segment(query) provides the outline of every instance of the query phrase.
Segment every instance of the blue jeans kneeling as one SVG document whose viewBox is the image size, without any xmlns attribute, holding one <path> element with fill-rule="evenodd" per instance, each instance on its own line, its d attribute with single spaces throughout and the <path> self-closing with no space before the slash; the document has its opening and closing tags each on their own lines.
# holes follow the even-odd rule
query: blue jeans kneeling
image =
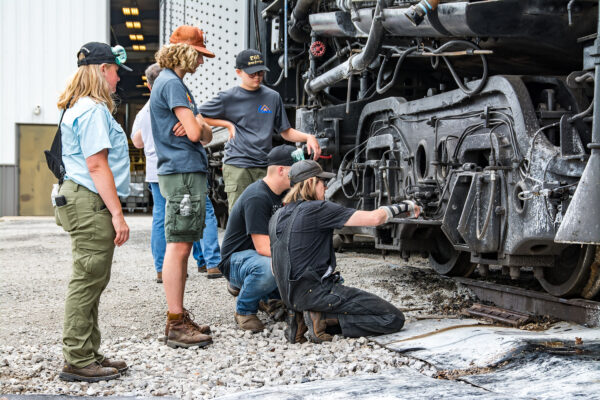
<svg viewBox="0 0 600 400">
<path fill-rule="evenodd" d="M 236 312 L 240 315 L 247 315 L 256 314 L 258 310 L 258 304 L 260 300 L 265 301 L 273 297 L 277 297 L 277 285 L 274 277 L 271 271 L 271 258 L 260 255 L 254 250 L 246 250 L 231 254 L 230 263 L 230 283 L 234 286 L 240 288 L 240 292 L 237 298 Z"/>
</svg>

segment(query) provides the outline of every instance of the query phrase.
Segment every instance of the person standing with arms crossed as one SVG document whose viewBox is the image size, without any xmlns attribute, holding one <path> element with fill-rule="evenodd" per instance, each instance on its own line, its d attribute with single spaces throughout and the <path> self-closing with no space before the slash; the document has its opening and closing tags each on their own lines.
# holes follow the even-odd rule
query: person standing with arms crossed
<svg viewBox="0 0 600 400">
<path fill-rule="evenodd" d="M 168 308 L 165 334 L 167 345 L 171 347 L 202 347 L 212 343 L 209 326 L 196 324 L 183 306 L 187 269 L 187 262 L 193 243 L 201 238 L 204 224 L 207 181 L 206 177 L 208 162 L 203 145 L 212 141 L 212 130 L 198 112 L 192 95 L 182 80 L 186 74 L 195 72 L 204 61 L 204 57 L 214 58 L 214 54 L 204 47 L 203 32 L 198 28 L 190 26 L 179 26 L 171 35 L 170 44 L 162 47 L 156 54 L 156 61 L 163 69 L 154 83 L 150 99 L 152 133 L 158 157 L 158 176 L 160 192 L 166 200 L 165 225 L 166 249 L 163 272 L 163 282 Z"/>
<path fill-rule="evenodd" d="M 160 192 L 157 171 L 157 157 L 151 128 L 150 107 L 149 100 L 138 113 L 133 124 L 131 138 L 135 147 L 144 149 L 146 160 L 146 178 L 153 196 L 153 215 L 151 239 L 151 246 L 157 277 L 157 283 L 162 283 L 162 272 L 166 243 L 164 227 L 166 201 Z M 209 198 L 207 196 L 206 205 L 206 214 L 205 218 L 206 226 L 203 232 L 203 240 L 193 243 L 193 255 L 197 262 L 199 272 L 206 272 L 208 266 L 215 269 L 221 260 L 218 239 L 218 232 L 217 223 L 213 208 Z M 161 70 L 160 66 L 156 63 L 149 66 L 145 71 L 148 88 L 151 92 L 153 85 Z M 174 127 L 175 131 L 182 125 L 179 121 Z"/>
<path fill-rule="evenodd" d="M 265 177 L 267 173 L 267 156 L 272 147 L 272 135 L 277 132 L 286 140 L 292 142 L 306 142 L 308 152 L 316 161 L 322 153 L 317 139 L 312 135 L 301 132 L 291 127 L 286 114 L 282 98 L 277 92 L 262 85 L 264 74 L 269 70 L 264 64 L 263 56 L 258 50 L 248 49 L 237 54 L 235 69 L 240 81 L 240 85 L 219 93 L 214 98 L 200 106 L 200 111 L 209 125 L 226 127 L 229 132 L 229 139 L 225 146 L 225 155 L 223 159 L 223 177 L 228 200 L 229 212 L 243 191 L 252 183 Z"/>
<path fill-rule="evenodd" d="M 122 246 L 129 239 L 129 228 L 124 218 L 119 197 L 129 195 L 130 168 L 127 139 L 123 130 L 112 115 L 116 108 L 113 98 L 119 79 L 117 71 L 120 67 L 131 70 L 123 64 L 126 60 L 125 50 L 120 46 L 112 48 L 106 43 L 92 42 L 83 45 L 77 54 L 78 68 L 59 97 L 58 108 L 64 112 L 60 125 L 62 148 L 62 159 L 65 169 L 65 175 L 56 198 L 55 214 L 57 222 L 71 237 L 73 262 L 71 279 L 69 283 L 66 298 L 63 337 L 63 354 L 66 362 L 59 376 L 60 380 L 94 382 L 117 378 L 128 368 L 125 362 L 106 359 L 99 351 L 101 336 L 98 323 L 98 309 L 100 298 L 110 279 L 112 260 L 115 246 Z"/>
</svg>

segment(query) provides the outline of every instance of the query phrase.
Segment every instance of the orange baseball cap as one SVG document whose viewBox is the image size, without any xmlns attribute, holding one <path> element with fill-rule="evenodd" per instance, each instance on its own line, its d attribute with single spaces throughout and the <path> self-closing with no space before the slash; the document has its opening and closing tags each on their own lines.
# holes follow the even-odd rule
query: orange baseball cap
<svg viewBox="0 0 600 400">
<path fill-rule="evenodd" d="M 208 50 L 206 48 L 204 44 L 204 36 L 203 31 L 196 27 L 185 25 L 177 27 L 170 37 L 170 43 L 173 44 L 183 43 L 191 45 L 193 47 L 204 56 L 210 58 L 214 58 L 215 54 Z"/>
</svg>

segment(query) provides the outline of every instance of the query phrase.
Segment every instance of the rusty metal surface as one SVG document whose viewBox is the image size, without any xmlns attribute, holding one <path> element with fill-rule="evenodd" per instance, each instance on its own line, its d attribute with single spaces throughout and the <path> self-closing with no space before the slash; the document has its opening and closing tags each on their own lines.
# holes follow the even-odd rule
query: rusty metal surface
<svg viewBox="0 0 600 400">
<path fill-rule="evenodd" d="M 487 319 L 518 327 L 524 324 L 530 320 L 531 316 L 527 314 L 502 308 L 479 304 L 474 304 L 471 308 L 466 311 L 470 315 Z"/>
<path fill-rule="evenodd" d="M 455 281 L 466 286 L 482 301 L 490 302 L 499 307 L 531 315 L 548 316 L 585 325 L 591 327 L 600 327 L 600 303 L 587 300 L 558 298 L 544 293 L 503 285 L 484 282 L 466 278 L 454 278 Z"/>
</svg>

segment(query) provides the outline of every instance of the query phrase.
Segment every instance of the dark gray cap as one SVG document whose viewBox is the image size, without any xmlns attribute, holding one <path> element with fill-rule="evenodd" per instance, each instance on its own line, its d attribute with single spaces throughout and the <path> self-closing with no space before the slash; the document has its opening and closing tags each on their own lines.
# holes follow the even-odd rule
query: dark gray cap
<svg viewBox="0 0 600 400">
<path fill-rule="evenodd" d="M 296 184 L 312 177 L 317 177 L 323 179 L 330 179 L 336 176 L 335 174 L 328 172 L 324 172 L 320 165 L 316 161 L 312 160 L 301 160 L 292 165 L 289 173 L 290 181 L 292 186 Z"/>
</svg>

